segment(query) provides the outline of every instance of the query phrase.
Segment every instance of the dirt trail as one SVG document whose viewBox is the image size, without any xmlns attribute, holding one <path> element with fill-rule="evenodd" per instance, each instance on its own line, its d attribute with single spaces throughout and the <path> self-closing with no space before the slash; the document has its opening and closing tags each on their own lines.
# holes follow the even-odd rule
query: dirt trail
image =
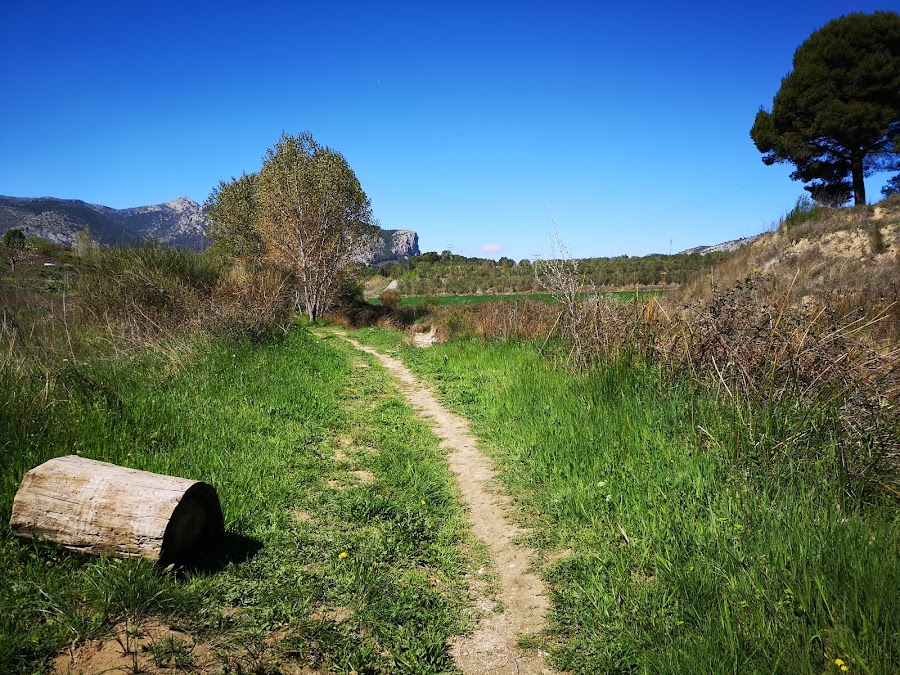
<svg viewBox="0 0 900 675">
<path fill-rule="evenodd" d="M 530 551 L 516 544 L 515 538 L 522 531 L 505 516 L 510 507 L 510 498 L 490 490 L 496 475 L 487 458 L 478 450 L 476 441 L 469 431 L 468 422 L 444 408 L 433 393 L 416 378 L 400 361 L 338 333 L 340 337 L 359 349 L 373 355 L 394 375 L 410 405 L 421 412 L 444 447 L 449 448 L 448 461 L 460 487 L 468 509 L 473 533 L 488 545 L 499 579 L 498 601 L 502 603 L 503 613 L 489 615 L 482 620 L 474 634 L 458 640 L 452 647 L 454 659 L 463 672 L 470 675 L 507 674 L 550 674 L 558 672 L 548 666 L 539 654 L 518 648 L 516 643 L 521 636 L 537 633 L 544 627 L 544 619 L 549 603 L 542 580 L 529 567 Z"/>
</svg>

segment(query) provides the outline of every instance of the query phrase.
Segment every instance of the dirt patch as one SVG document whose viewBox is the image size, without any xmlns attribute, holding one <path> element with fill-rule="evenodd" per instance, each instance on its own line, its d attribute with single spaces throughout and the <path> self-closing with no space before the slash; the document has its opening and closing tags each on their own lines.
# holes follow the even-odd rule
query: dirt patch
<svg viewBox="0 0 900 675">
<path fill-rule="evenodd" d="M 191 671 L 198 672 L 208 672 L 216 670 L 216 660 L 211 645 L 199 643 L 188 633 L 156 622 L 148 622 L 140 625 L 122 623 L 114 627 L 112 638 L 83 642 L 55 658 L 53 662 L 53 673 L 69 675 L 112 672 L 143 673 L 165 673 Z"/>
<path fill-rule="evenodd" d="M 358 484 L 366 485 L 374 481 L 375 477 L 370 471 L 362 469 L 356 470 L 350 472 L 352 476 L 354 476 Z"/>
<path fill-rule="evenodd" d="M 288 662 L 277 655 L 279 643 L 288 637 L 286 632 L 277 632 L 265 639 L 262 649 L 252 651 L 235 644 L 199 641 L 187 631 L 156 621 L 147 621 L 139 624 L 121 623 L 115 626 L 111 637 L 83 642 L 56 657 L 52 663 L 53 673 L 60 675 L 98 675 L 102 673 L 144 673 L 150 675 L 159 675 L 176 673 L 274 672 L 296 675 L 319 675 L 318 671 L 302 665 Z"/>
<path fill-rule="evenodd" d="M 295 509 L 290 512 L 291 520 L 296 523 L 310 522 L 314 519 L 312 515 L 305 511 L 299 509 Z"/>
<path fill-rule="evenodd" d="M 437 337 L 435 329 L 433 327 L 430 331 L 423 333 L 414 333 L 410 340 L 410 344 L 413 346 L 422 348 L 431 346 L 437 342 Z"/>
<path fill-rule="evenodd" d="M 433 393 L 416 378 L 401 362 L 339 334 L 356 348 L 373 355 L 393 374 L 409 404 L 421 412 L 449 452 L 447 458 L 467 505 L 473 533 L 487 545 L 497 572 L 497 589 L 496 600 L 504 611 L 488 615 L 472 635 L 457 640 L 451 647 L 457 665 L 463 672 L 472 675 L 516 673 L 532 674 L 557 672 L 547 666 L 541 654 L 519 648 L 518 641 L 523 637 L 540 633 L 545 625 L 545 617 L 549 604 L 542 579 L 529 567 L 533 552 L 519 545 L 516 540 L 523 532 L 507 515 L 511 508 L 510 499 L 491 489 L 497 477 L 489 461 L 478 449 L 476 440 L 470 433 L 467 421 L 444 408 Z M 479 600 L 485 609 L 490 603 L 484 597 Z"/>
</svg>

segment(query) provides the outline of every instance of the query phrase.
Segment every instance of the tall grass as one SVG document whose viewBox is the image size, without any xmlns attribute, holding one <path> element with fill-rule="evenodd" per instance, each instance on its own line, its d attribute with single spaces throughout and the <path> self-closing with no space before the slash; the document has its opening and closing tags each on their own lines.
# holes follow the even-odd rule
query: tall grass
<svg viewBox="0 0 900 675">
<path fill-rule="evenodd" d="M 129 341 L 139 343 L 188 331 L 226 331 L 236 334 L 262 335 L 273 326 L 288 324 L 292 314 L 292 298 L 287 274 L 273 268 L 238 264 L 228 265 L 211 257 L 189 251 L 152 244 L 138 247 L 102 250 L 84 262 L 75 280 L 73 291 L 83 318 L 95 325 L 107 326 Z"/>
<path fill-rule="evenodd" d="M 140 469 L 204 480 L 217 487 L 228 528 L 225 547 L 196 570 L 166 571 L 143 562 L 85 558 L 44 545 L 18 542 L 3 525 L 0 541 L 0 672 L 36 672 L 67 645 L 106 635 L 124 620 L 129 626 L 154 619 L 177 625 L 210 648 L 221 672 L 269 672 L 310 666 L 327 671 L 444 672 L 452 669 L 447 647 L 448 636 L 465 628 L 466 557 L 461 509 L 436 439 L 413 415 L 377 368 L 352 370 L 342 349 L 299 329 L 256 343 L 221 336 L 198 342 L 175 363 L 159 351 L 79 365 L 83 384 L 65 396 L 30 371 L 7 359 L 0 372 L 0 521 L 8 523 L 14 493 L 26 470 L 49 458 L 72 453 Z M 149 656 L 134 655 L 146 667 Z"/>
<path fill-rule="evenodd" d="M 673 377 L 652 366 L 614 360 L 576 373 L 553 366 L 533 344 L 467 339 L 421 350 L 397 346 L 407 363 L 434 383 L 452 406 L 473 420 L 475 431 L 493 453 L 504 484 L 523 510 L 523 519 L 532 530 L 531 541 L 545 552 L 544 573 L 552 591 L 552 628 L 544 641 L 556 666 L 576 672 L 682 673 L 686 672 L 807 673 L 839 672 L 833 660 L 841 658 L 854 673 L 895 673 L 900 659 L 900 597 L 892 590 L 900 586 L 900 526 L 893 503 L 882 494 L 866 506 L 846 494 L 841 476 L 827 460 L 746 464 L 734 460 L 755 450 L 734 410 L 684 377 Z"/>
</svg>

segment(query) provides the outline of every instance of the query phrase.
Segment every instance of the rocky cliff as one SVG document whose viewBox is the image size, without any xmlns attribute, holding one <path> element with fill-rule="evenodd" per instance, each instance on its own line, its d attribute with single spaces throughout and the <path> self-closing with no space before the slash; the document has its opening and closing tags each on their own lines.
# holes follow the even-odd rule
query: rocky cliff
<svg viewBox="0 0 900 675">
<path fill-rule="evenodd" d="M 25 198 L 0 196 L 0 236 L 11 228 L 20 228 L 27 237 L 40 237 L 61 245 L 71 245 L 77 232 L 89 227 L 93 238 L 104 246 L 129 245 L 151 240 L 183 248 L 203 251 L 210 243 L 205 236 L 207 224 L 205 208 L 187 197 L 181 197 L 162 204 L 122 209 L 87 203 L 79 200 L 66 200 L 49 197 Z M 410 230 L 381 230 L 381 248 L 376 253 L 372 264 L 405 259 L 419 254 L 417 233 Z"/>
<path fill-rule="evenodd" d="M 0 196 L 0 234 L 12 228 L 19 228 L 29 237 L 40 237 L 60 245 L 71 245 L 76 233 L 89 226 L 93 238 L 105 246 L 127 245 L 152 240 L 176 246 L 200 250 L 209 245 L 204 235 L 206 224 L 205 209 L 185 196 L 163 204 L 125 209 L 117 209 L 76 200 L 66 200 L 49 197 L 37 198 L 23 198 Z"/>
</svg>

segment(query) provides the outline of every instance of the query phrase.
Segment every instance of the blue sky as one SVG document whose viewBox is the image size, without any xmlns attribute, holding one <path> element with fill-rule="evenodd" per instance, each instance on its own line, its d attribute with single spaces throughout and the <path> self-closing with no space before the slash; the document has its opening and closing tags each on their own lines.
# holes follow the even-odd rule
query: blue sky
<svg viewBox="0 0 900 675">
<path fill-rule="evenodd" d="M 217 181 L 259 169 L 262 155 L 282 134 L 309 130 L 319 142 L 342 152 L 355 170 L 383 227 L 416 229 L 422 249 L 518 259 L 549 253 L 548 208 L 559 234 L 577 257 L 665 252 L 756 234 L 768 228 L 802 193 L 802 185 L 788 180 L 789 166 L 765 167 L 748 134 L 759 105 L 769 106 L 797 46 L 825 22 L 848 12 L 899 9 L 895 3 L 838 1 L 726 3 L 505 3 L 430 2 L 56 3 L 1 0 L 3 101 L 0 105 L 0 195 L 74 198 L 119 208 L 164 202 L 184 195 L 202 203 Z M 883 179 L 867 182 L 870 199 L 877 199 Z"/>
</svg>

